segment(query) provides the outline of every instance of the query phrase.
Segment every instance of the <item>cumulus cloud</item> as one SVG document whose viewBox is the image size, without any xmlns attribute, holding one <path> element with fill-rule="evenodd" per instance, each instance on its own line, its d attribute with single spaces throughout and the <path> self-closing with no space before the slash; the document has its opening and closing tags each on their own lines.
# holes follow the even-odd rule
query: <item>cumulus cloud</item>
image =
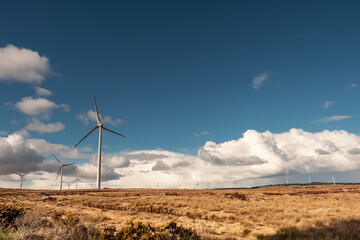
<svg viewBox="0 0 360 240">
<path fill-rule="evenodd" d="M 0 48 L 0 81 L 13 81 L 29 83 L 40 83 L 44 80 L 46 75 L 50 73 L 51 69 L 48 58 L 44 56 L 40 56 L 38 52 L 29 49 L 21 48 L 11 45 L 7 45 L 6 47 Z"/>
<path fill-rule="evenodd" d="M 28 115 L 33 116 L 39 116 L 48 119 L 53 109 L 60 108 L 64 110 L 65 111 L 69 111 L 70 109 L 69 105 L 65 104 L 57 104 L 49 100 L 44 98 L 39 98 L 25 97 L 15 104 L 15 108 L 19 111 Z"/>
<path fill-rule="evenodd" d="M 265 73 L 260 74 L 254 77 L 253 82 L 252 80 L 251 87 L 252 87 L 256 90 L 260 89 L 265 83 L 269 81 L 269 75 L 266 71 Z"/>
<path fill-rule="evenodd" d="M 85 113 L 84 112 L 77 115 L 76 118 L 78 119 L 86 125 L 87 125 L 91 122 L 97 122 L 96 113 L 95 111 L 89 110 Z M 111 116 L 104 116 L 104 117 L 100 115 L 101 121 L 105 124 L 109 124 L 115 126 L 120 124 L 124 121 L 122 119 L 118 118 L 113 119 Z"/>
<path fill-rule="evenodd" d="M 38 96 L 46 96 L 44 97 L 52 95 L 52 92 L 50 90 L 43 88 L 39 87 L 36 87 L 35 89 L 36 93 L 34 93 Z"/>
<path fill-rule="evenodd" d="M 1 166 L 0 171 L 0 175 L 4 175 L 9 174 L 13 171 L 22 172 L 26 172 L 39 170 L 39 164 L 43 162 L 44 158 L 43 156 L 27 145 L 27 140 L 23 136 L 16 134 L 12 134 L 7 137 L 0 137 L 0 164 Z"/>
<path fill-rule="evenodd" d="M 334 102 L 330 101 L 325 101 L 323 105 L 321 107 L 325 109 L 329 109 L 332 104 L 334 104 Z"/>
<path fill-rule="evenodd" d="M 25 129 L 31 131 L 35 131 L 39 133 L 52 133 L 61 131 L 65 129 L 65 125 L 64 124 L 60 122 L 52 123 L 45 124 L 38 121 L 34 121 L 26 126 Z"/>
<path fill-rule="evenodd" d="M 244 133 L 243 137 L 237 140 L 216 144 L 212 142 L 208 142 L 199 151 L 199 158 L 214 165 L 231 166 L 243 165 L 240 171 L 251 177 L 259 177 L 272 176 L 290 171 L 304 173 L 327 171 L 346 171 L 359 169 L 360 163 L 354 155 L 356 155 L 360 146 L 360 137 L 345 131 L 326 131 L 315 133 L 306 132 L 300 129 L 291 129 L 290 131 L 278 134 L 274 134 L 269 131 L 261 133 L 254 130 L 249 130 Z"/>
<path fill-rule="evenodd" d="M 158 149 L 121 152 L 112 154 L 103 153 L 102 176 L 102 186 L 107 187 L 146 187 L 150 185 L 154 186 L 158 183 L 161 188 L 174 187 L 179 181 L 184 188 L 193 188 L 198 181 L 202 187 L 206 187 L 206 182 L 210 182 L 211 187 L 232 186 L 235 178 L 241 184 L 245 182 L 249 185 L 274 183 L 273 179 L 281 175 L 299 174 L 332 173 L 336 172 L 355 171 L 360 170 L 360 136 L 342 130 L 326 131 L 312 133 L 299 129 L 292 129 L 282 133 L 273 133 L 269 131 L 261 132 L 253 130 L 247 130 L 240 139 L 218 143 L 209 141 L 200 148 L 197 156 Z M 75 162 L 80 163 L 66 170 L 66 175 L 73 178 L 76 172 L 79 178 L 86 180 L 82 186 L 95 187 L 95 183 L 97 167 L 97 154 L 85 154 L 66 145 L 50 143 L 42 139 L 27 139 L 18 135 L 12 135 L 17 137 L 13 140 L 9 138 L 1 138 L 0 149 L 0 164 L 10 157 L 19 161 L 15 166 L 20 171 L 28 167 L 21 168 L 25 162 L 19 154 L 7 154 L 6 146 L 11 145 L 13 149 L 26 149 L 18 152 L 31 151 L 26 157 L 33 156 L 28 161 L 34 163 L 34 168 L 45 180 L 36 179 L 36 186 L 41 186 L 40 182 L 44 181 L 44 186 L 55 179 L 58 169 L 58 165 L 51 157 L 45 161 L 43 155 L 56 153 L 62 161 Z M 15 147 L 19 145 L 23 147 Z"/>
<path fill-rule="evenodd" d="M 316 120 L 315 122 L 325 123 L 332 122 L 340 121 L 346 119 L 351 118 L 351 116 L 341 115 L 337 115 L 335 116 L 326 117 Z"/>
</svg>

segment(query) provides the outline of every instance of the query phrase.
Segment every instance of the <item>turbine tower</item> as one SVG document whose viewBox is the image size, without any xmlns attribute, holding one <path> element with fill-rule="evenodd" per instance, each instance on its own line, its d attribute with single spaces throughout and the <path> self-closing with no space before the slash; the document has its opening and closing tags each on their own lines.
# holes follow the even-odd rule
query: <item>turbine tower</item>
<svg viewBox="0 0 360 240">
<path fill-rule="evenodd" d="M 333 181 L 333 185 L 336 185 L 335 179 L 333 175 L 332 179 Z"/>
<path fill-rule="evenodd" d="M 235 189 L 237 189 L 237 180 L 235 178 L 234 185 Z"/>
<path fill-rule="evenodd" d="M 102 131 L 103 129 L 108 131 L 126 138 L 126 136 L 111 130 L 105 127 L 101 121 L 100 116 L 98 112 L 95 96 L 96 95 L 93 95 L 95 108 L 96 112 L 97 125 L 84 137 L 76 144 L 75 144 L 74 148 L 78 145 L 88 136 L 98 128 L 99 128 L 99 134 L 98 153 L 98 160 L 97 179 L 97 189 L 100 189 L 101 175 L 101 155 L 102 137 Z"/>
<path fill-rule="evenodd" d="M 57 179 L 59 176 L 60 174 L 60 190 L 62 190 L 63 174 L 63 167 L 70 166 L 70 165 L 74 165 L 75 163 L 64 164 L 53 154 L 52 154 L 55 159 L 57 160 L 60 165 L 60 168 L 57 176 L 55 180 L 57 180 Z"/>
<path fill-rule="evenodd" d="M 310 176 L 308 177 L 309 183 L 310 184 L 311 184 L 311 180 Z"/>
<path fill-rule="evenodd" d="M 13 171 L 10 171 L 13 173 L 19 176 L 20 176 L 20 189 L 22 189 L 22 185 L 23 179 L 24 176 L 29 173 L 30 172 L 28 172 L 24 174 L 20 174 Z"/>
<path fill-rule="evenodd" d="M 289 184 L 287 175 L 286 175 L 285 179 L 286 181 L 287 186 Z"/>
<path fill-rule="evenodd" d="M 199 189 L 199 185 L 198 180 L 196 184 L 196 189 Z"/>
</svg>

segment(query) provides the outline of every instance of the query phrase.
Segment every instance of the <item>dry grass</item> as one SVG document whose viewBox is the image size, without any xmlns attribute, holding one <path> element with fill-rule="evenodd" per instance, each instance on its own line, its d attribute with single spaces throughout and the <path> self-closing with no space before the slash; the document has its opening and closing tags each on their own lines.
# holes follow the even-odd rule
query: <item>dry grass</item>
<svg viewBox="0 0 360 240">
<path fill-rule="evenodd" d="M 160 225 L 173 221 L 186 227 L 194 229 L 203 236 L 223 238 L 248 239 L 286 239 L 290 236 L 294 239 L 316 239 L 327 238 L 332 239 L 338 236 L 345 239 L 349 239 L 353 236 L 359 236 L 360 232 L 358 225 L 360 218 L 360 207 L 358 203 L 360 195 L 360 185 L 324 185 L 322 186 L 286 186 L 239 190 L 172 190 L 150 189 L 119 189 L 95 190 L 78 190 L 52 191 L 28 190 L 0 189 L 0 204 L 10 204 L 35 208 L 49 216 L 62 216 L 69 213 L 75 213 L 79 215 L 83 222 L 101 227 L 114 227 L 119 230 L 128 219 L 140 220 L 153 225 Z M 54 201 L 42 201 L 42 196 L 46 193 L 54 197 Z"/>
</svg>

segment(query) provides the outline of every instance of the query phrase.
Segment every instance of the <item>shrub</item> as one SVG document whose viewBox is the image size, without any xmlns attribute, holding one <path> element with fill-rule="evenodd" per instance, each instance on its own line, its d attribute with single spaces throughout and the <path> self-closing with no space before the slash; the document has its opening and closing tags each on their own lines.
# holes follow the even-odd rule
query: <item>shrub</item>
<svg viewBox="0 0 360 240">
<path fill-rule="evenodd" d="M 135 239 L 144 239 L 155 240 L 166 239 L 177 240 L 183 239 L 196 240 L 201 239 L 199 235 L 194 231 L 190 229 L 181 226 L 177 226 L 175 222 L 168 223 L 170 224 L 153 227 L 149 224 L 145 224 L 139 221 L 129 220 L 120 230 L 116 235 L 116 240 Z"/>
<path fill-rule="evenodd" d="M 8 227 L 13 224 L 16 218 L 23 215 L 26 211 L 26 208 L 9 205 L 0 205 L 0 226 L 5 228 Z"/>
</svg>

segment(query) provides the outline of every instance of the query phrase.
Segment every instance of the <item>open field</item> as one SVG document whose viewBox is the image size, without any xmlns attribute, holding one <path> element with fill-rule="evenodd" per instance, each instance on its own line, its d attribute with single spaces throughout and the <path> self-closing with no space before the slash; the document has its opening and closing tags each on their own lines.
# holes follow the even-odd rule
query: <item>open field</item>
<svg viewBox="0 0 360 240">
<path fill-rule="evenodd" d="M 129 219 L 139 220 L 154 225 L 166 224 L 172 220 L 186 227 L 194 229 L 202 236 L 207 236 L 212 238 L 251 239 L 278 239 L 291 234 L 294 238 L 326 238 L 333 239 L 337 235 L 355 239 L 360 233 L 360 185 L 319 185 L 295 186 L 285 186 L 267 187 L 255 189 L 211 190 L 180 190 L 158 189 L 117 189 L 95 190 L 66 190 L 62 191 L 48 190 L 30 190 L 0 189 L 0 204 L 23 206 L 29 207 L 48 216 L 70 213 L 78 213 L 82 221 L 96 225 L 100 228 L 112 226 L 118 229 Z M 46 193 L 55 199 L 45 201 L 41 199 Z"/>
</svg>

